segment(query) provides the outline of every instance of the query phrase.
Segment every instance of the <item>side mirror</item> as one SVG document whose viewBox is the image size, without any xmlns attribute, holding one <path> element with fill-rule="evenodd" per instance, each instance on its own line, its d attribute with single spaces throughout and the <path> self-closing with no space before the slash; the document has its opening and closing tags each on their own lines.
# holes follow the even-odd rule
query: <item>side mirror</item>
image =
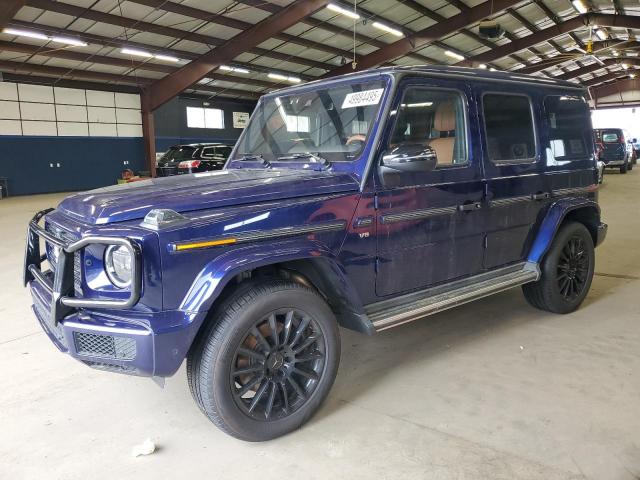
<svg viewBox="0 0 640 480">
<path fill-rule="evenodd" d="M 435 152 L 431 147 L 420 144 L 404 144 L 383 153 L 381 164 L 381 168 L 399 172 L 424 172 L 433 170 L 437 163 L 437 156 Z"/>
<path fill-rule="evenodd" d="M 634 143 L 633 144 L 637 143 L 637 138 L 632 138 L 630 141 L 630 143 Z"/>
</svg>

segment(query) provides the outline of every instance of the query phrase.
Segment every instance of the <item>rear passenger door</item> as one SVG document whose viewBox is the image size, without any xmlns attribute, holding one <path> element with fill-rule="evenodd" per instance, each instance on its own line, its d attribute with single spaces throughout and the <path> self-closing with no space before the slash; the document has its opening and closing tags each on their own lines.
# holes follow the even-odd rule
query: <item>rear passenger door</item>
<svg viewBox="0 0 640 480">
<path fill-rule="evenodd" d="M 540 121 L 538 97 L 522 94 L 522 86 L 501 85 L 499 92 L 492 84 L 485 89 L 479 88 L 478 93 L 481 113 L 480 120 L 483 124 L 484 164 L 486 187 L 486 209 L 485 213 L 486 231 L 484 267 L 490 269 L 520 261 L 524 259 L 532 238 L 533 227 L 540 211 L 548 203 L 549 189 L 545 175 L 545 169 L 538 136 Z"/>
<path fill-rule="evenodd" d="M 378 224 L 377 228 L 378 248 L 376 292 L 379 296 L 391 295 L 424 287 L 477 273 L 482 270 L 483 228 L 480 207 L 483 197 L 481 169 L 479 163 L 479 145 L 472 140 L 478 138 L 477 123 L 468 121 L 475 115 L 467 87 L 461 81 L 407 80 L 400 87 L 391 110 L 390 126 L 382 142 L 382 150 L 387 153 L 414 147 L 430 147 L 437 155 L 437 163 L 416 171 L 393 171 L 381 166 L 379 158 L 375 176 L 378 208 Z"/>
</svg>

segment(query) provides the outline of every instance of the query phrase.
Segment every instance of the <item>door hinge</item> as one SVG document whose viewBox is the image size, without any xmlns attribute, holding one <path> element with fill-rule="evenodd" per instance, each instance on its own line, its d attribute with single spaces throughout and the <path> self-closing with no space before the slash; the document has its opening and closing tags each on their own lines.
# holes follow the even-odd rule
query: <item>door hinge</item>
<svg viewBox="0 0 640 480">
<path fill-rule="evenodd" d="M 374 195 L 374 210 L 378 210 L 379 206 L 378 194 Z"/>
<path fill-rule="evenodd" d="M 488 247 L 488 236 L 485 235 L 484 240 L 484 248 L 487 249 Z"/>
<path fill-rule="evenodd" d="M 379 257 L 377 257 L 375 258 L 374 267 L 374 272 L 377 274 L 379 271 Z"/>
</svg>

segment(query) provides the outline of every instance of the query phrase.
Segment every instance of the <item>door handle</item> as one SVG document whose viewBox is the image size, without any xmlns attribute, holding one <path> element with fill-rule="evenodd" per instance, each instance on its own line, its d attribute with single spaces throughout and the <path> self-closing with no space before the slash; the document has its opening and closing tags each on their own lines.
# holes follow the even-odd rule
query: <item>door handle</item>
<svg viewBox="0 0 640 480">
<path fill-rule="evenodd" d="M 481 208 L 481 203 L 477 202 L 470 202 L 472 203 L 467 203 L 459 205 L 457 207 L 459 211 L 465 211 L 465 212 L 477 210 Z"/>
<path fill-rule="evenodd" d="M 536 201 L 539 200 L 544 200 L 550 198 L 550 193 L 546 192 L 541 192 L 543 193 L 539 193 L 531 194 L 531 199 Z"/>
</svg>

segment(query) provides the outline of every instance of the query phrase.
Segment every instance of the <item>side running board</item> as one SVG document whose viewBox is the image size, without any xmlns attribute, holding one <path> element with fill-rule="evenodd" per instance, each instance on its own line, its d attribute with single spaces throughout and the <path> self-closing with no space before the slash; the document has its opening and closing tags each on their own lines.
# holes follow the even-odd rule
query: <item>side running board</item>
<svg viewBox="0 0 640 480">
<path fill-rule="evenodd" d="M 365 310 L 376 331 L 381 331 L 431 315 L 523 284 L 535 281 L 539 278 L 539 271 L 536 264 L 529 262 L 525 262 L 474 276 L 392 299 L 368 305 Z"/>
</svg>

